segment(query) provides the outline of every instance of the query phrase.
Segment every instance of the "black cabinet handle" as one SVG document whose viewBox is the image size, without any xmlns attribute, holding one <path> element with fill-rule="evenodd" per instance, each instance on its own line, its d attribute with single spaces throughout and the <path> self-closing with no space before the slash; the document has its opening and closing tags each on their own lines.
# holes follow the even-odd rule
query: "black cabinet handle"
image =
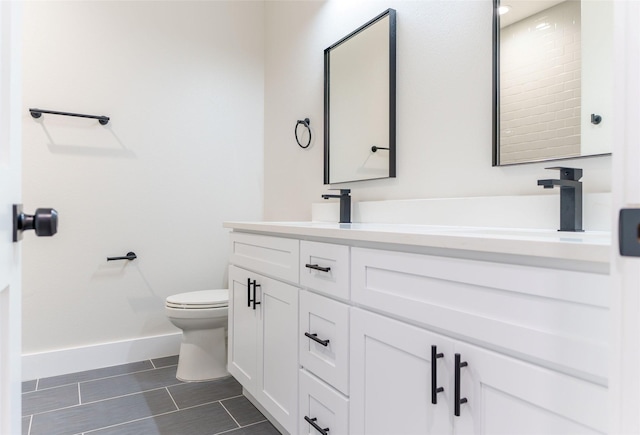
<svg viewBox="0 0 640 435">
<path fill-rule="evenodd" d="M 467 398 L 460 398 L 460 369 L 463 367 L 467 367 L 468 365 L 467 361 L 462 362 L 460 354 L 456 353 L 455 356 L 455 362 L 454 385 L 454 416 L 460 416 L 460 405 L 466 403 L 467 403 Z"/>
<path fill-rule="evenodd" d="M 317 419 L 318 418 L 309 418 L 307 415 L 303 418 L 315 429 L 320 433 L 323 435 L 327 435 L 330 430 L 329 428 L 322 428 L 316 423 Z"/>
<path fill-rule="evenodd" d="M 444 357 L 444 353 L 437 353 L 437 346 L 433 345 L 431 347 L 431 385 L 432 387 L 431 392 L 432 400 L 432 404 L 437 404 L 437 394 L 444 391 L 444 387 L 437 387 L 437 359 Z"/>
<path fill-rule="evenodd" d="M 260 305 L 262 303 L 257 301 L 256 300 L 256 288 L 261 286 L 259 283 L 258 285 L 255 279 L 253 282 L 253 300 L 251 301 L 253 305 L 253 310 L 256 310 L 256 305 Z"/>
<path fill-rule="evenodd" d="M 250 307 L 251 307 L 251 279 L 249 278 L 247 278 L 247 306 Z"/>
<path fill-rule="evenodd" d="M 305 264 L 305 267 L 308 268 L 324 272 L 328 272 L 332 269 L 329 267 L 322 267 L 317 264 Z"/>
<path fill-rule="evenodd" d="M 330 340 L 324 340 L 317 338 L 317 334 L 311 334 L 307 332 L 306 331 L 304 335 L 314 341 L 326 347 L 329 344 Z"/>
</svg>

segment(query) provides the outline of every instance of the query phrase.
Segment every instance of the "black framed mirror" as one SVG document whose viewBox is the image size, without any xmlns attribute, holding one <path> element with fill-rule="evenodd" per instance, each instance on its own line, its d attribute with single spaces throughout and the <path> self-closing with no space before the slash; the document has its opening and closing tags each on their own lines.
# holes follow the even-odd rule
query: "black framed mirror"
<svg viewBox="0 0 640 435">
<path fill-rule="evenodd" d="M 324 184 L 332 184 L 392 177 L 396 177 L 396 12 L 392 8 L 384 12 L 324 50 Z"/>
<path fill-rule="evenodd" d="M 567 0 L 493 0 L 493 166 L 498 166 L 610 154 L 611 150 L 613 77 L 610 67 L 613 53 L 613 9 L 610 2 Z"/>
</svg>

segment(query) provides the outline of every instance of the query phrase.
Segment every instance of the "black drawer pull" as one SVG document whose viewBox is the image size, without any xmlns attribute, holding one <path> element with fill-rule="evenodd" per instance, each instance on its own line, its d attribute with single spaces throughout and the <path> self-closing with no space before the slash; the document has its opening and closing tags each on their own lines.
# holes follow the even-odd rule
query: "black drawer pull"
<svg viewBox="0 0 640 435">
<path fill-rule="evenodd" d="M 319 432 L 323 435 L 327 435 L 330 430 L 329 428 L 322 428 L 316 423 L 317 419 L 318 418 L 309 418 L 307 415 L 303 418 L 313 427 Z"/>
<path fill-rule="evenodd" d="M 324 340 L 317 338 L 317 334 L 311 334 L 307 332 L 306 331 L 304 335 L 314 341 L 326 347 L 329 344 L 330 340 Z"/>
<path fill-rule="evenodd" d="M 324 272 L 328 272 L 332 269 L 329 267 L 324 267 L 320 266 L 317 264 L 305 264 L 305 267 L 308 268 Z"/>
<path fill-rule="evenodd" d="M 460 405 L 466 403 L 467 403 L 467 398 L 460 398 L 460 368 L 469 366 L 467 362 L 462 362 L 461 359 L 460 354 L 456 353 L 455 356 L 454 391 L 454 416 L 460 416 Z"/>
<path fill-rule="evenodd" d="M 437 353 L 437 346 L 433 345 L 431 347 L 431 384 L 432 388 L 431 392 L 432 398 L 432 404 L 437 404 L 437 394 L 444 391 L 444 387 L 437 387 L 437 359 L 444 357 L 444 353 Z"/>
</svg>

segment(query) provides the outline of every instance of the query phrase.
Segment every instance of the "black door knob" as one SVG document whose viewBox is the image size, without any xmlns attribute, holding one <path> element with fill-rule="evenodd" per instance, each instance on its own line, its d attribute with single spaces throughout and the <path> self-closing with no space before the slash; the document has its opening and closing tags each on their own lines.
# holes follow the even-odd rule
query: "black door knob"
<svg viewBox="0 0 640 435">
<path fill-rule="evenodd" d="M 35 230 L 36 235 L 45 237 L 52 236 L 57 233 L 58 221 L 58 214 L 56 210 L 52 208 L 38 208 L 33 215 L 23 213 L 22 209 L 22 205 L 13 205 L 13 218 L 14 222 L 13 229 L 13 241 L 15 242 L 21 239 L 22 232 L 26 230 Z"/>
</svg>

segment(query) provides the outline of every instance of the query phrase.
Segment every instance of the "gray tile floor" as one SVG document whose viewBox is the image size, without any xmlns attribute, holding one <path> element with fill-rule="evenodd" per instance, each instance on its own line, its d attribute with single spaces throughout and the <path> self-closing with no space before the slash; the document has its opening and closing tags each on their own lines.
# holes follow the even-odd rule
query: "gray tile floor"
<svg viewBox="0 0 640 435">
<path fill-rule="evenodd" d="M 208 382 L 184 383 L 176 379 L 177 356 L 173 356 L 83 372 L 23 382 L 23 410 L 22 435 L 60 435 L 64 434 L 129 435 L 211 435 L 218 434 L 241 435 L 275 435 L 280 434 L 243 395 L 241 385 L 231 376 Z"/>
</svg>

